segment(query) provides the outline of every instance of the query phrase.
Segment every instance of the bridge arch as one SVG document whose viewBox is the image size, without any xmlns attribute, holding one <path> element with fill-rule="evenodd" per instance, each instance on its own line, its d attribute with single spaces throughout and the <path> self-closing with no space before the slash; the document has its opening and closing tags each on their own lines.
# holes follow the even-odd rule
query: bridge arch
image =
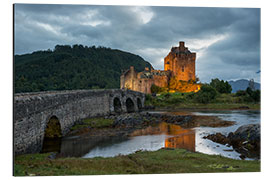
<svg viewBox="0 0 270 180">
<path fill-rule="evenodd" d="M 139 112 L 142 108 L 142 102 L 140 98 L 137 98 L 137 105 Z"/>
<path fill-rule="evenodd" d="M 54 115 L 50 117 L 47 122 L 46 125 L 44 132 L 44 136 L 43 141 L 42 148 L 41 152 L 45 153 L 48 152 L 56 152 L 60 151 L 61 143 L 62 131 L 60 122 L 58 117 Z"/>
<path fill-rule="evenodd" d="M 19 93 L 14 95 L 14 150 L 15 154 L 32 153 L 40 152 L 42 148 L 45 137 L 60 137 L 67 134 L 74 123 L 84 118 L 107 115 L 115 113 L 115 111 L 121 110 L 121 112 L 137 112 L 140 106 L 139 100 L 144 107 L 145 95 L 142 93 L 130 90 L 118 89 L 111 89 L 109 90 L 82 90 L 60 91 L 41 92 L 33 93 Z M 55 130 L 52 130 L 52 124 L 55 124 Z M 54 133 L 49 133 L 50 129 Z M 113 107 L 115 103 L 116 108 Z M 140 100 L 136 99 L 140 97 Z M 121 103 L 121 109 L 119 106 Z M 120 102 L 119 104 L 118 98 Z"/>
<path fill-rule="evenodd" d="M 135 106 L 133 100 L 131 98 L 127 98 L 126 101 L 126 108 L 128 113 L 136 111 L 135 110 Z"/>
<path fill-rule="evenodd" d="M 119 113 L 123 112 L 122 111 L 122 107 L 121 102 L 119 97 L 114 97 L 113 102 L 114 112 Z"/>
<path fill-rule="evenodd" d="M 57 138 L 62 137 L 62 133 L 61 126 L 59 119 L 57 116 L 54 115 L 50 117 L 47 122 L 44 133 L 44 138 Z"/>
</svg>

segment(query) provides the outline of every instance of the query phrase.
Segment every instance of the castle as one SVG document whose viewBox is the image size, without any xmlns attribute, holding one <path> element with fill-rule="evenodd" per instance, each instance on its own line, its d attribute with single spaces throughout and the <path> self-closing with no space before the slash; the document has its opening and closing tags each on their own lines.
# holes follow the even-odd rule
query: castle
<svg viewBox="0 0 270 180">
<path fill-rule="evenodd" d="M 189 51 L 185 46 L 184 42 L 180 41 L 179 43 L 179 47 L 172 47 L 170 52 L 164 59 L 164 70 L 158 70 L 150 69 L 146 67 L 144 71 L 140 72 L 135 72 L 133 65 L 127 70 L 123 72 L 120 78 L 120 89 L 129 89 L 149 94 L 153 85 L 157 86 L 161 88 L 167 89 L 170 91 L 191 92 L 195 92 L 200 89 L 200 85 L 195 83 L 196 79 L 195 72 L 195 66 L 196 54 Z"/>
</svg>

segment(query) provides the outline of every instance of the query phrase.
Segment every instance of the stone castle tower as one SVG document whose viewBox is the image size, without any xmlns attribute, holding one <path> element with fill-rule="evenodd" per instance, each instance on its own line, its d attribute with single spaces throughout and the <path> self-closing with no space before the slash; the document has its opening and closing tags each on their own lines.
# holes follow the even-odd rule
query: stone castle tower
<svg viewBox="0 0 270 180">
<path fill-rule="evenodd" d="M 174 83 L 175 87 L 173 87 L 174 90 L 184 92 L 198 91 L 200 87 L 199 85 L 187 82 L 190 80 L 196 81 L 195 70 L 195 65 L 196 53 L 191 53 L 185 45 L 181 40 L 179 43 L 179 47 L 172 47 L 170 52 L 164 59 L 164 70 L 157 70 L 146 68 L 141 72 L 135 72 L 133 65 L 127 70 L 123 72 L 120 78 L 120 88 L 125 89 L 129 89 L 145 93 L 152 93 L 151 90 L 152 84 L 166 89 L 170 89 L 170 81 L 174 80 L 178 83 Z"/>
<path fill-rule="evenodd" d="M 195 72 L 195 65 L 196 53 L 191 53 L 185 45 L 184 42 L 180 41 L 179 43 L 179 47 L 172 47 L 171 52 L 165 57 L 164 62 L 164 70 L 166 71 L 170 71 L 172 72 L 172 76 L 175 76 L 177 80 L 187 81 L 196 79 Z"/>
</svg>

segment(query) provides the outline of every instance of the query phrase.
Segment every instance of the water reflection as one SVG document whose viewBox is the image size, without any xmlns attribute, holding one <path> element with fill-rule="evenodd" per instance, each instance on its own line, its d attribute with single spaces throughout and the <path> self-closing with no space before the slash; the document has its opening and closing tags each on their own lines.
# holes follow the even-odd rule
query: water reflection
<svg viewBox="0 0 270 180">
<path fill-rule="evenodd" d="M 61 138 L 44 138 L 43 144 L 42 148 L 41 153 L 54 152 L 60 152 L 61 146 Z"/>
<path fill-rule="evenodd" d="M 65 156 L 90 158 L 99 156 L 106 157 L 112 157 L 120 154 L 125 155 L 133 153 L 140 150 L 154 151 L 164 147 L 169 148 L 183 148 L 195 152 L 200 152 L 208 154 L 219 154 L 223 156 L 232 158 L 239 159 L 240 154 L 232 149 L 232 148 L 225 145 L 218 144 L 207 139 L 203 139 L 204 136 L 218 132 L 226 135 L 230 132 L 234 131 L 239 127 L 245 124 L 260 123 L 260 115 L 259 111 L 211 111 L 206 111 L 202 112 L 193 112 L 192 115 L 217 116 L 221 119 L 229 121 L 237 121 L 233 126 L 225 127 L 206 127 L 184 128 L 178 125 L 170 124 L 163 122 L 154 126 L 150 126 L 146 128 L 133 131 L 128 137 L 91 137 L 83 138 L 79 137 L 63 138 L 61 142 L 57 144 L 61 155 Z M 59 146 L 61 144 L 61 149 Z"/>
<path fill-rule="evenodd" d="M 66 138 L 62 140 L 61 148 L 59 156 L 64 157 L 81 157 L 88 153 L 90 152 L 88 151 L 95 151 L 95 149 L 103 149 L 109 147 L 113 145 L 118 144 L 127 140 L 127 137 L 83 137 L 85 138 L 79 137 L 74 137 L 72 138 Z M 102 156 L 101 153 L 102 155 L 101 151 L 99 156 Z M 110 157 L 108 156 L 103 156 L 106 157 Z"/>
<path fill-rule="evenodd" d="M 195 152 L 195 130 L 191 129 L 184 129 L 177 125 L 170 124 L 163 122 L 159 124 L 154 126 L 150 126 L 144 129 L 135 130 L 127 137 L 94 137 L 82 138 L 80 137 L 64 138 L 61 143 L 60 154 L 60 156 L 65 157 L 80 157 L 89 158 L 101 156 L 104 157 L 112 157 L 120 154 L 125 155 L 141 150 L 154 151 L 164 147 L 169 148 L 183 148 Z"/>
<path fill-rule="evenodd" d="M 195 151 L 195 130 L 191 129 L 184 129 L 177 125 L 170 124 L 163 122 L 155 126 L 150 126 L 144 129 L 135 130 L 135 131 L 131 133 L 128 139 L 122 142 L 111 144 L 107 144 L 107 146 L 97 146 L 89 151 L 89 152 L 82 157 L 88 158 L 100 156 L 105 157 L 112 157 L 120 154 L 125 155 L 136 152 L 136 151 L 141 150 L 154 151 L 164 147 L 169 148 L 182 148 L 187 149 L 191 151 Z"/>
<path fill-rule="evenodd" d="M 165 141 L 164 143 L 164 147 L 169 148 L 182 148 L 195 152 L 195 130 L 193 129 L 185 129 L 178 125 L 170 124 L 163 122 L 158 125 L 159 126 L 153 127 L 151 126 L 147 128 L 134 131 L 130 136 L 138 136 L 147 135 L 162 134 L 166 135 Z"/>
</svg>

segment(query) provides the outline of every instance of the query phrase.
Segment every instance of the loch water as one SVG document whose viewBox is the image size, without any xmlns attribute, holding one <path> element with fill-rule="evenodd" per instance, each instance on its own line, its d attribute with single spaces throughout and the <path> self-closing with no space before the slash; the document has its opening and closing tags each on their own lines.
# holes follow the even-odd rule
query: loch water
<svg viewBox="0 0 270 180">
<path fill-rule="evenodd" d="M 136 130 L 129 134 L 129 136 L 123 136 L 106 138 L 103 140 L 92 138 L 83 137 L 76 136 L 64 138 L 61 141 L 61 146 L 58 142 L 58 150 L 62 156 L 81 157 L 85 158 L 102 157 L 113 157 L 119 155 L 125 155 L 133 153 L 137 151 L 155 151 L 162 148 L 183 148 L 195 152 L 199 152 L 207 154 L 216 154 L 235 159 L 240 159 L 240 154 L 231 147 L 213 142 L 202 137 L 219 132 L 227 136 L 229 132 L 233 132 L 242 125 L 260 123 L 260 111 L 242 110 L 234 110 L 230 111 L 226 110 L 227 111 L 205 111 L 187 112 L 193 115 L 216 116 L 223 120 L 230 121 L 235 121 L 234 125 L 226 127 L 197 127 L 183 128 L 179 125 L 169 124 L 164 122 L 141 129 Z M 148 112 L 151 113 L 164 113 L 183 114 L 183 112 Z"/>
</svg>

